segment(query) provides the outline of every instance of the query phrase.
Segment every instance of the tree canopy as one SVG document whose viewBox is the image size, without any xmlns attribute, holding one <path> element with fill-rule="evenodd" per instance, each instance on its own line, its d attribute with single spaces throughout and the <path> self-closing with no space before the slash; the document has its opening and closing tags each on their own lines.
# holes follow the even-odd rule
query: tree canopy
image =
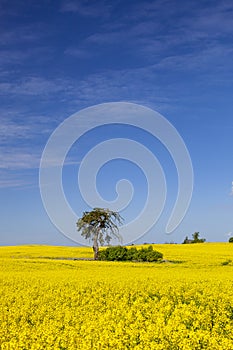
<svg viewBox="0 0 233 350">
<path fill-rule="evenodd" d="M 95 208 L 89 212 L 84 212 L 82 216 L 78 221 L 77 226 L 78 231 L 81 231 L 81 235 L 86 239 L 92 240 L 93 242 L 94 259 L 98 260 L 99 249 L 99 245 L 103 245 L 105 243 L 109 244 L 112 238 L 115 237 L 121 240 L 119 233 L 118 225 L 122 224 L 123 219 L 118 212 L 113 211 L 109 209 L 99 208 Z"/>
</svg>

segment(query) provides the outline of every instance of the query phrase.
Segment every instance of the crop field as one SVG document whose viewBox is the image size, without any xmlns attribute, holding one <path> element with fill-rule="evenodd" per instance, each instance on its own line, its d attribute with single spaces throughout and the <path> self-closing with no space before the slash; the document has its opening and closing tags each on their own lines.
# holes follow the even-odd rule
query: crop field
<svg viewBox="0 0 233 350">
<path fill-rule="evenodd" d="M 154 249 L 163 253 L 165 261 L 160 263 L 110 262 L 75 259 L 76 258 L 92 258 L 92 248 L 34 246 L 0 247 L 0 281 L 1 285 L 0 296 L 0 350 L 39 350 L 46 349 L 61 350 L 128 349 L 143 350 L 147 349 L 172 350 L 193 350 L 197 349 L 220 350 L 233 350 L 233 243 L 205 243 L 185 245 L 172 244 L 154 245 Z"/>
</svg>

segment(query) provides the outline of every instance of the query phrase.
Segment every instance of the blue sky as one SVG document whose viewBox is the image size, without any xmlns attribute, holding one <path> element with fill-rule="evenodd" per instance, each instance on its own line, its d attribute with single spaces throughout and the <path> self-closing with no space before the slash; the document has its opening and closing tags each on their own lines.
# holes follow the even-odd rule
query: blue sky
<svg viewBox="0 0 233 350">
<path fill-rule="evenodd" d="M 190 153 L 194 171 L 194 187 L 192 200 L 187 214 L 179 227 L 170 235 L 165 234 L 165 227 L 177 194 L 177 174 L 172 160 L 158 141 L 137 130 L 121 127 L 99 128 L 84 135 L 79 144 L 71 149 L 69 156 L 71 160 L 63 168 L 64 191 L 70 204 L 79 216 L 88 209 L 77 188 L 77 172 L 81 159 L 90 148 L 109 137 L 128 137 L 142 143 L 152 150 L 160 160 L 167 179 L 168 191 L 165 209 L 157 225 L 140 242 L 182 242 L 185 236 L 197 231 L 209 241 L 226 241 L 233 232 L 233 199 L 232 193 L 233 170 L 232 152 L 233 148 L 233 107 L 232 103 L 233 81 L 233 6 L 232 1 L 101 1 L 0 1 L 0 6 L 0 103 L 0 202 L 1 208 L 0 245 L 6 245 L 38 243 L 45 244 L 70 245 L 75 244 L 58 231 L 50 221 L 41 201 L 39 186 L 39 169 L 41 156 L 46 143 L 54 129 L 69 116 L 84 108 L 102 103 L 124 101 L 144 105 L 161 113 L 177 130 L 182 137 Z M 134 185 L 135 196 L 131 206 L 123 213 L 127 220 L 132 219 L 139 212 L 145 197 L 146 185 L 141 170 L 123 160 L 119 160 L 103 167 L 98 175 L 97 184 L 101 193 L 110 199 L 115 196 L 114 183 L 123 176 L 130 179 Z"/>
</svg>

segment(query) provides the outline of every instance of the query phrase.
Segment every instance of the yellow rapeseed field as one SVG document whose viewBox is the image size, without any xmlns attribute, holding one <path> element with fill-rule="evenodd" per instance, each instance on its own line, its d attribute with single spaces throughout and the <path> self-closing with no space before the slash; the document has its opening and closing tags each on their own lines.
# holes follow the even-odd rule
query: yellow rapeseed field
<svg viewBox="0 0 233 350">
<path fill-rule="evenodd" d="M 88 248 L 80 248 L 37 246 L 0 247 L 1 308 L 0 313 L 0 350 L 37 350 L 48 349 L 59 350 L 128 349 L 143 350 L 147 349 L 170 350 L 193 350 L 197 349 L 220 350 L 233 350 L 233 243 L 205 243 L 186 245 L 155 245 L 154 248 L 164 254 L 165 263 L 100 262 L 68 259 L 92 257 L 92 250 Z"/>
</svg>

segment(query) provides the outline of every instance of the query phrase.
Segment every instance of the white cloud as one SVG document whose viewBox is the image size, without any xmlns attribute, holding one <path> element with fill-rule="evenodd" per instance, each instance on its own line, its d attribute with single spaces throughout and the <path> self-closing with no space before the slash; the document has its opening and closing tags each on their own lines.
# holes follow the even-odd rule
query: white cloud
<svg viewBox="0 0 233 350">
<path fill-rule="evenodd" d="M 20 177 L 14 176 L 9 176 L 9 174 L 8 174 L 4 177 L 3 177 L 0 172 L 0 188 L 21 188 L 30 187 L 34 185 L 32 181 L 26 180 L 22 176 L 22 174 Z"/>
<path fill-rule="evenodd" d="M 1 155 L 0 162 L 0 189 L 7 188 L 17 188 L 22 189 L 26 187 L 33 187 L 38 186 L 38 177 L 34 175 L 38 173 L 38 169 L 34 169 L 35 161 L 29 161 L 34 164 L 31 169 L 28 164 L 27 167 L 22 168 L 22 164 L 26 162 L 26 158 L 28 160 L 30 159 L 21 153 L 19 151 L 15 156 L 15 163 L 13 166 L 13 157 L 9 157 L 7 160 L 8 154 Z M 6 161 L 12 168 L 6 168 L 2 167 L 2 161 Z"/>
<path fill-rule="evenodd" d="M 9 135 L 14 137 L 20 135 L 20 136 L 24 136 L 27 132 L 28 131 L 28 127 L 24 125 L 18 125 L 8 121 L 1 120 L 0 131 L 1 142 L 3 140 L 1 139 Z"/>
<path fill-rule="evenodd" d="M 1 148 L 0 159 L 0 169 L 16 170 L 17 169 L 30 169 L 37 168 L 39 167 L 40 159 L 40 155 L 35 153 L 35 152 L 31 153 L 30 154 L 28 149 L 28 151 L 20 149 L 14 148 L 15 149 L 2 150 Z"/>
<path fill-rule="evenodd" d="M 49 116 L 41 115 L 32 115 L 25 111 L 18 109 L 7 109 L 2 107 L 0 110 L 0 145 L 8 144 L 9 147 L 12 144 L 16 144 L 19 142 L 30 143 L 31 139 L 35 140 L 38 135 L 39 139 L 43 135 L 47 135 L 52 132 L 54 128 L 59 122 L 56 118 L 53 119 L 53 123 L 51 123 L 51 119 Z"/>
<path fill-rule="evenodd" d="M 36 76 L 32 76 L 24 79 L 24 80 L 17 82 L 10 82 L 0 83 L 0 93 L 6 95 L 10 95 L 14 94 L 21 95 L 49 95 L 60 92 L 66 91 L 70 86 L 69 82 L 65 81 L 61 79 L 47 79 L 39 76 L 35 77 Z"/>
</svg>

